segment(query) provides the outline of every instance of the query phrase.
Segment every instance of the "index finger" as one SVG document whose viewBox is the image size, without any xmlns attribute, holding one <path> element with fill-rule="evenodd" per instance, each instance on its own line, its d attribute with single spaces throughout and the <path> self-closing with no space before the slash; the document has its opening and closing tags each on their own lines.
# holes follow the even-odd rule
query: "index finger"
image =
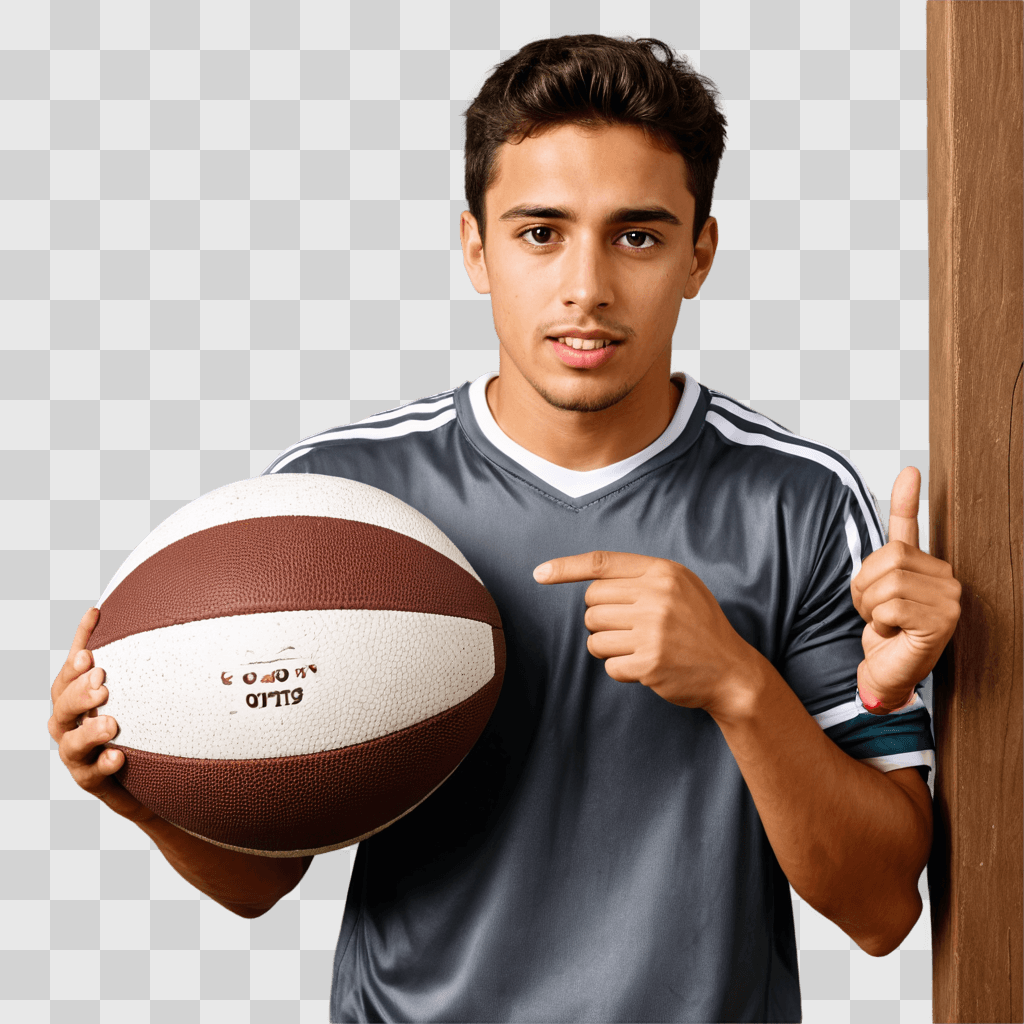
<svg viewBox="0 0 1024 1024">
<path fill-rule="evenodd" d="M 600 579 L 633 578 L 643 575 L 652 559 L 648 556 L 622 552 L 596 550 L 590 552 L 552 559 L 536 567 L 533 574 L 536 581 L 546 584 L 552 584 Z"/>
<path fill-rule="evenodd" d="M 87 651 L 87 657 L 79 660 L 78 655 L 85 647 L 97 622 L 100 613 L 98 608 L 92 607 L 85 612 L 78 626 L 67 658 L 55 680 L 51 692 L 51 697 L 54 701 L 71 681 L 92 666 L 92 656 Z"/>
</svg>

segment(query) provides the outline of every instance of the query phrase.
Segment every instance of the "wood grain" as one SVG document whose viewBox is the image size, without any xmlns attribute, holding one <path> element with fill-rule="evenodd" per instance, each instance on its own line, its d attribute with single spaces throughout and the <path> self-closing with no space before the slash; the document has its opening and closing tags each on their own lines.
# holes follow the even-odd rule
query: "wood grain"
<svg viewBox="0 0 1024 1024">
<path fill-rule="evenodd" d="M 930 552 L 949 561 L 963 586 L 961 622 L 935 674 L 935 842 L 929 869 L 933 941 L 933 1020 L 1022 1022 L 1022 930 L 1024 859 L 1022 836 L 1022 570 L 1022 281 L 1024 274 L 1022 135 L 1022 2 L 929 0 L 927 8 L 929 259 L 930 313 Z"/>
</svg>

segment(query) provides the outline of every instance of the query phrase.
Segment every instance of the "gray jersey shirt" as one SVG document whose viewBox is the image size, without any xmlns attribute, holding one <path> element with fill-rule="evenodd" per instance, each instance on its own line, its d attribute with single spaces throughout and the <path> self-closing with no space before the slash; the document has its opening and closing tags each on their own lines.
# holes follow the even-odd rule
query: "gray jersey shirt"
<svg viewBox="0 0 1024 1024">
<path fill-rule="evenodd" d="M 384 489 L 432 518 L 468 558 L 498 605 L 505 632 L 508 664 L 498 704 L 481 738 L 453 775 L 417 809 L 358 847 L 334 963 L 330 1021 L 800 1021 L 800 992 L 790 892 L 744 780 L 716 722 L 704 711 L 672 705 L 641 685 L 613 681 L 586 648 L 584 582 L 543 587 L 532 579 L 532 568 L 548 558 L 604 549 L 675 559 L 696 573 L 715 596 L 735 630 L 770 660 L 826 734 L 849 755 L 882 771 L 935 764 L 929 715 L 919 696 L 907 710 L 884 717 L 866 713 L 856 691 L 863 622 L 851 602 L 850 581 L 865 556 L 884 542 L 871 492 L 846 458 L 687 378 L 677 412 L 667 430 L 643 452 L 610 467 L 577 473 L 541 460 L 503 435 L 487 408 L 483 378 L 455 390 L 312 437 L 281 454 L 266 472 L 309 472 L 347 477 Z"/>
</svg>

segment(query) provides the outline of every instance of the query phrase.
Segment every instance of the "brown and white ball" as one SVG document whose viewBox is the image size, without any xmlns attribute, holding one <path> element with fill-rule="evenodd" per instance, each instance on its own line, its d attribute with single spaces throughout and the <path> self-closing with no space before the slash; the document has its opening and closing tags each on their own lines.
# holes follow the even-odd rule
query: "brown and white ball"
<svg viewBox="0 0 1024 1024">
<path fill-rule="evenodd" d="M 105 674 L 110 699 L 100 711 L 116 718 L 120 730 L 110 746 L 126 755 L 118 780 L 144 805 L 189 833 L 230 849 L 274 857 L 306 855 L 347 846 L 374 834 L 416 807 L 450 775 L 479 738 L 499 695 L 505 660 L 503 633 L 496 605 L 463 554 L 428 518 L 387 492 L 355 481 L 319 474 L 279 474 L 235 482 L 205 494 L 178 510 L 143 540 L 116 573 L 99 602 L 100 616 L 88 645 Z"/>
</svg>

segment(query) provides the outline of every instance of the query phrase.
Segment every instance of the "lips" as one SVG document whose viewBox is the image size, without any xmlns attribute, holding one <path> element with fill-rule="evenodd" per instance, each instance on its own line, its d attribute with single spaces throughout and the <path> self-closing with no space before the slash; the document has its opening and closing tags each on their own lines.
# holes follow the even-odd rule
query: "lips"
<svg viewBox="0 0 1024 1024">
<path fill-rule="evenodd" d="M 617 343 L 606 339 L 554 338 L 548 338 L 557 357 L 567 366 L 577 369 L 593 369 L 603 365 L 613 357 L 618 347 Z"/>
<path fill-rule="evenodd" d="M 602 348 L 616 343 L 611 339 L 598 338 L 592 339 L 568 336 L 550 339 L 566 345 L 576 350 L 582 350 L 587 351 Z"/>
</svg>

